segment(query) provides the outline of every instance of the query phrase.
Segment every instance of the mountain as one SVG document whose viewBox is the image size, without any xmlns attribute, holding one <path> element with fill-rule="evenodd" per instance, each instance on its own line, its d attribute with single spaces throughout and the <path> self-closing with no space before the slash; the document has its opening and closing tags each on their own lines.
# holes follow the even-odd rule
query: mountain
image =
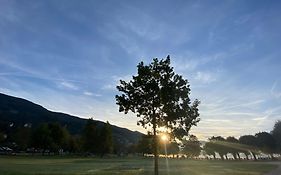
<svg viewBox="0 0 281 175">
<path fill-rule="evenodd" d="M 9 130 L 9 128 L 14 127 L 28 125 L 33 128 L 37 126 L 41 123 L 57 122 L 63 126 L 67 127 L 71 134 L 80 134 L 83 128 L 86 123 L 87 119 L 85 119 L 63 113 L 55 112 L 50 111 L 43 107 L 39 105 L 24 99 L 20 98 L 14 97 L 0 93 L 0 130 Z M 124 144 L 130 144 L 137 143 L 142 134 L 142 133 L 136 131 L 132 131 L 127 129 L 112 125 L 112 132 L 114 140 Z M 96 121 L 98 127 L 102 127 L 105 123 L 101 121 Z"/>
</svg>

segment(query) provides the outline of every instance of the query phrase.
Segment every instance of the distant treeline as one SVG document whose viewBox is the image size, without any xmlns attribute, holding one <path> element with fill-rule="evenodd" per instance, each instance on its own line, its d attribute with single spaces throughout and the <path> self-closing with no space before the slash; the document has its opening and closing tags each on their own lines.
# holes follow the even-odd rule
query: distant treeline
<svg viewBox="0 0 281 175">
<path fill-rule="evenodd" d="M 253 160 L 262 159 L 274 159 L 274 154 L 281 154 L 281 121 L 277 121 L 275 124 L 273 129 L 270 133 L 266 132 L 260 132 L 253 135 L 243 135 L 238 139 L 234 137 L 230 136 L 225 138 L 221 136 L 214 136 L 208 139 L 208 141 L 202 144 L 198 140 L 196 136 L 192 135 L 185 139 L 181 141 L 169 141 L 166 145 L 166 153 L 165 150 L 165 144 L 162 143 L 158 144 L 160 153 L 163 154 L 171 155 L 175 158 L 175 155 L 182 157 L 182 156 L 190 158 L 196 158 L 200 155 L 205 158 L 212 159 L 220 159 L 224 160 L 233 159 L 237 160 L 240 159 L 255 159 Z M 148 154 L 152 154 L 153 148 L 152 150 L 153 144 L 151 135 L 144 135 L 138 144 L 131 146 L 131 152 L 141 152 L 143 155 Z M 161 142 L 161 139 L 158 140 Z"/>
<path fill-rule="evenodd" d="M 228 155 L 232 155 L 232 159 L 241 159 L 241 154 L 246 159 L 255 159 L 253 160 L 262 159 L 274 159 L 274 154 L 281 154 L 281 122 L 280 120 L 275 123 L 272 131 L 270 133 L 266 132 L 260 132 L 253 135 L 244 135 L 237 139 L 234 137 L 230 137 L 224 138 L 220 136 L 213 137 L 209 138 L 209 141 L 203 146 L 203 150 L 205 154 L 210 156 L 216 159 L 218 154 L 220 159 L 229 159 Z"/>
<path fill-rule="evenodd" d="M 6 152 L 17 152 L 49 154 L 87 154 L 101 156 L 101 157 L 107 154 L 115 154 L 119 155 L 124 154 L 136 154 L 146 156 L 152 155 L 153 151 L 153 138 L 151 134 L 143 135 L 137 144 L 125 144 L 113 139 L 112 135 L 111 126 L 108 122 L 102 126 L 98 127 L 96 122 L 92 119 L 89 119 L 86 124 L 81 134 L 72 136 L 66 128 L 57 123 L 43 123 L 37 127 L 33 128 L 27 125 L 21 127 L 13 128 L 11 125 L 11 130 L 8 135 L 0 131 L 0 147 L 12 148 Z M 159 134 L 159 140 L 158 149 L 160 154 L 175 157 L 197 158 L 201 155 L 207 158 L 227 160 L 228 159 L 255 159 L 255 160 L 267 157 L 274 160 L 274 154 L 281 154 L 281 121 L 277 121 L 275 124 L 273 129 L 270 133 L 266 132 L 260 132 L 253 135 L 243 135 L 238 139 L 231 136 L 225 138 L 221 136 L 214 136 L 209 138 L 207 142 L 201 143 L 196 136 L 192 135 L 180 141 L 170 140 L 162 140 Z"/>
<path fill-rule="evenodd" d="M 117 142 L 113 142 L 111 126 L 108 122 L 101 126 L 97 127 L 97 122 L 92 119 L 89 119 L 83 129 L 82 133 L 78 135 L 71 135 L 66 127 L 62 126 L 58 123 L 43 123 L 38 126 L 39 127 L 33 128 L 29 124 L 15 128 L 11 123 L 10 130 L 6 133 L 0 131 L 0 148 L 2 148 L 1 152 L 4 153 L 21 153 L 19 152 L 28 153 L 55 154 L 78 153 L 84 153 L 102 156 L 105 154 L 118 153 L 123 150 L 117 149 L 122 147 Z"/>
</svg>

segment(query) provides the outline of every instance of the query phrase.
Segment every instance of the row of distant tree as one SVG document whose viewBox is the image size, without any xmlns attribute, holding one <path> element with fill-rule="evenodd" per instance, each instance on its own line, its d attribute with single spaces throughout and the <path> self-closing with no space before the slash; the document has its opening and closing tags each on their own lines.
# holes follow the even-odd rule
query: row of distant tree
<svg viewBox="0 0 281 175">
<path fill-rule="evenodd" d="M 158 149 L 160 154 L 164 154 L 173 155 L 184 155 L 189 158 L 197 157 L 204 154 L 206 157 L 215 159 L 219 158 L 223 160 L 230 159 L 258 159 L 261 154 L 268 155 L 272 159 L 274 158 L 273 154 L 281 154 L 281 121 L 277 121 L 274 126 L 273 130 L 270 133 L 266 132 L 260 132 L 253 135 L 243 135 L 238 139 L 234 137 L 230 136 L 226 138 L 219 136 L 214 136 L 208 139 L 208 141 L 203 144 L 200 143 L 196 136 L 192 135 L 179 142 L 174 141 L 170 141 L 165 143 L 159 139 Z M 146 154 L 153 154 L 153 145 L 152 136 L 148 134 L 142 137 L 138 144 L 132 146 L 130 150 L 132 152 Z"/>
<path fill-rule="evenodd" d="M 10 134 L 8 138 L 0 133 L 0 145 L 6 145 L 18 151 L 28 151 L 32 153 L 36 152 L 45 153 L 51 153 L 60 154 L 61 152 L 76 153 L 86 153 L 103 156 L 106 154 L 120 154 L 120 149 L 124 153 L 140 154 L 141 155 L 153 154 L 153 135 L 149 134 L 143 135 L 137 144 L 127 145 L 121 145 L 115 142 L 112 136 L 111 126 L 108 122 L 102 126 L 97 126 L 97 124 L 94 120 L 89 119 L 80 135 L 71 135 L 67 129 L 57 123 L 44 123 L 33 129 L 30 127 L 19 127 Z M 232 136 L 225 138 L 221 136 L 213 136 L 204 144 L 201 143 L 196 136 L 191 135 L 179 142 L 174 140 L 164 141 L 159 138 L 158 141 L 159 142 L 158 147 L 159 153 L 163 155 L 168 154 L 174 157 L 180 154 L 190 158 L 197 157 L 202 153 L 208 157 L 225 159 L 233 158 L 234 159 L 241 159 L 242 157 L 246 159 L 258 159 L 261 153 L 268 155 L 270 158 L 274 158 L 273 154 L 281 154 L 281 121 L 277 121 L 274 126 L 273 130 L 270 133 L 266 132 L 260 132 L 253 135 L 243 135 L 238 139 Z"/>
<path fill-rule="evenodd" d="M 39 152 L 43 154 L 49 153 L 60 154 L 64 152 L 73 153 L 86 153 L 98 155 L 102 156 L 105 154 L 111 153 L 114 151 L 112 133 L 111 126 L 108 122 L 101 126 L 97 126 L 97 123 L 93 119 L 89 119 L 80 135 L 71 135 L 67 129 L 67 128 L 57 123 L 43 123 L 37 127 L 33 128 L 29 126 L 22 126 L 12 130 L 9 134 L 4 134 L 0 132 L 0 146 L 5 146 L 11 148 L 16 152 L 27 152 L 34 153 Z"/>
<path fill-rule="evenodd" d="M 221 159 L 228 159 L 228 155 L 231 154 L 234 159 L 241 159 L 240 155 L 243 154 L 247 160 L 252 158 L 256 160 L 260 157 L 261 153 L 269 156 L 269 158 L 274 159 L 274 154 L 281 154 L 281 121 L 277 121 L 274 126 L 273 130 L 270 133 L 266 132 L 260 132 L 253 135 L 244 135 L 237 139 L 234 137 L 230 137 L 224 138 L 220 136 L 214 137 L 209 138 L 209 141 L 204 145 L 203 149 L 206 154 L 212 156 L 216 159 L 216 152 Z"/>
<path fill-rule="evenodd" d="M 174 157 L 178 157 L 179 154 L 183 154 L 187 157 L 191 158 L 192 157 L 196 157 L 200 155 L 202 148 L 201 149 L 201 144 L 197 137 L 195 135 L 191 135 L 187 138 L 186 138 L 179 143 L 174 140 L 166 141 L 161 139 L 161 136 L 159 137 L 158 142 L 158 149 L 160 154 Z M 154 147 L 153 140 L 153 136 L 149 134 L 147 135 L 143 135 L 138 144 L 134 145 L 131 146 L 130 152 L 133 153 L 140 153 L 144 156 L 148 154 L 153 154 L 153 145 Z"/>
</svg>

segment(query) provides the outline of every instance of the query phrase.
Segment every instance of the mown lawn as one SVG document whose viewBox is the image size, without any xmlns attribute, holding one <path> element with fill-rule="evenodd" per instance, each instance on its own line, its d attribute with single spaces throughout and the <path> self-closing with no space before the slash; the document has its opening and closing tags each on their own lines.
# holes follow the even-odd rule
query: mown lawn
<svg viewBox="0 0 281 175">
<path fill-rule="evenodd" d="M 103 175 L 119 174 L 126 175 L 148 175 L 153 174 L 153 159 L 149 158 L 108 158 L 104 159 L 96 158 L 80 158 L 58 157 L 12 157 L 0 156 L 0 175 L 74 175 L 86 175 L 90 174 Z M 167 169 L 167 167 L 165 159 L 160 159 L 160 175 L 234 175 L 261 175 L 277 167 L 277 165 L 273 165 L 265 162 L 251 162 L 243 161 L 239 162 L 233 161 L 227 161 L 187 160 L 168 159 L 169 164 Z"/>
</svg>

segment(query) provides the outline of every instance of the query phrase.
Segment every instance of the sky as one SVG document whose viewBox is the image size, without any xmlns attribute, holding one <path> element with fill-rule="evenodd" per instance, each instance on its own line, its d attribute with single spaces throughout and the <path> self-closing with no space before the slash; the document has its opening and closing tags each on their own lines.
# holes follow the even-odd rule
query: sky
<svg viewBox="0 0 281 175">
<path fill-rule="evenodd" d="M 0 92 L 6 94 L 24 98 L 41 105 L 50 110 L 63 112 L 85 118 L 93 118 L 133 130 L 147 132 L 142 128 L 136 125 L 137 117 L 131 113 L 127 115 L 118 112 L 118 107 L 115 103 L 116 87 L 120 79 L 129 80 L 136 74 L 136 66 L 141 60 L 149 64 L 153 58 L 164 58 L 169 54 L 175 72 L 182 75 L 191 83 L 191 99 L 198 98 L 201 102 L 199 109 L 201 121 L 190 131 L 202 140 L 214 135 L 238 137 L 242 135 L 271 130 L 276 120 L 281 119 L 281 9 L 281 2 L 272 0 L 214 0 L 210 1 L 192 0 L 152 0 L 111 0 L 105 1 L 85 0 L 81 1 L 75 0 L 31 0 L 27 1 L 17 0 L 0 0 Z"/>
</svg>

